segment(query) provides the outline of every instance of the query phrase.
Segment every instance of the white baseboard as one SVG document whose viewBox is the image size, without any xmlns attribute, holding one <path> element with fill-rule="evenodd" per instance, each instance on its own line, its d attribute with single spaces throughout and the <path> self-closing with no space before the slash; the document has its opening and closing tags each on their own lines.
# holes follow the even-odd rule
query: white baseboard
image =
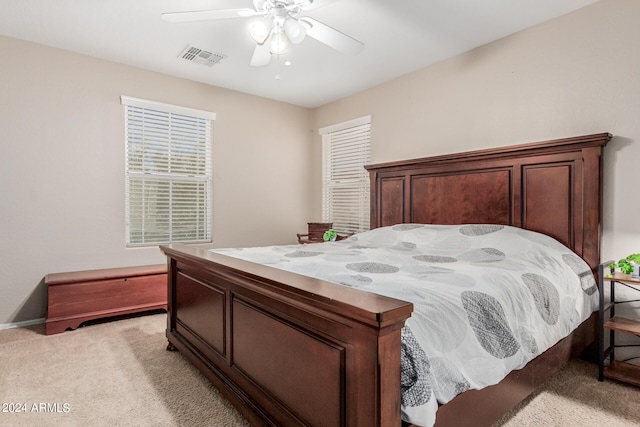
<svg viewBox="0 0 640 427">
<path fill-rule="evenodd" d="M 35 319 L 26 321 L 12 323 L 0 324 L 0 330 L 28 326 L 32 325 L 45 323 L 45 318 L 37 318 L 39 319 Z"/>
</svg>

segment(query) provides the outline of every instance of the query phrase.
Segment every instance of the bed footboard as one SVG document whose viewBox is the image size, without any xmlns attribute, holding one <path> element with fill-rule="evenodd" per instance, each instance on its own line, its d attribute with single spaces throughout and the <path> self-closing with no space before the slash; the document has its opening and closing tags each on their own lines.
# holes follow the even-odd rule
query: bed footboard
<svg viewBox="0 0 640 427">
<path fill-rule="evenodd" d="M 182 245 L 161 246 L 168 259 L 168 314 L 167 337 L 170 344 L 183 353 L 238 409 L 253 425 L 376 426 L 400 426 L 400 333 L 405 320 L 411 315 L 413 304 L 368 293 L 210 252 L 204 248 Z"/>
</svg>

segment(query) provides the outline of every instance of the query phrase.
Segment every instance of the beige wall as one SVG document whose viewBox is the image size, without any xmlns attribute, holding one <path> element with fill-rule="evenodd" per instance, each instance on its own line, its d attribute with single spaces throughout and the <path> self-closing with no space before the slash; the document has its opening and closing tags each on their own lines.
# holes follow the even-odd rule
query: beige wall
<svg viewBox="0 0 640 427">
<path fill-rule="evenodd" d="M 119 98 L 123 95 L 211 111 L 217 114 L 214 130 L 214 243 L 218 246 L 238 246 L 295 243 L 295 233 L 306 229 L 306 222 L 311 213 L 311 178 L 307 171 L 313 161 L 311 149 L 310 113 L 307 109 L 210 86 L 0 36 L 0 94 L 0 272 L 0 325 L 45 317 L 46 296 L 42 280 L 47 273 L 122 266 L 164 263 L 165 259 L 157 248 L 125 249 L 124 237 L 124 111 Z"/>
<path fill-rule="evenodd" d="M 0 272 L 0 324 L 43 318 L 46 296 L 41 279 L 52 272 L 164 262 L 158 249 L 124 249 L 124 171 L 123 112 L 118 100 L 120 94 L 217 112 L 214 153 L 214 240 L 218 247 L 292 243 L 296 232 L 305 229 L 307 220 L 320 220 L 320 127 L 371 114 L 374 163 L 608 131 L 616 136 L 605 149 L 605 178 L 603 256 L 616 258 L 640 250 L 640 197 L 635 195 L 640 153 L 640 58 L 639 0 L 602 0 L 586 8 L 309 112 L 305 109 L 0 36 L 0 94 Z"/>
<path fill-rule="evenodd" d="M 368 114 L 372 114 L 372 159 L 375 163 L 603 132 L 611 132 L 615 137 L 605 149 L 603 256 L 616 258 L 640 251 L 640 196 L 637 184 L 640 180 L 640 27 L 640 0 L 602 0 L 588 7 L 357 94 L 318 108 L 314 112 L 314 128 Z M 319 155 L 318 143 L 314 147 Z"/>
</svg>

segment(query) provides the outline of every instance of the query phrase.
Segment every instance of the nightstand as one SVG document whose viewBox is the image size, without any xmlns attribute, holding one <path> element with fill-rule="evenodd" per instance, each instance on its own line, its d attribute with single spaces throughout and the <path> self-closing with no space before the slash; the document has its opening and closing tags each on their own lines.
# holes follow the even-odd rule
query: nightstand
<svg viewBox="0 0 640 427">
<path fill-rule="evenodd" d="M 609 267 L 614 261 L 604 262 L 599 266 L 600 302 L 599 306 L 600 310 L 599 323 L 600 327 L 599 334 L 599 381 L 603 381 L 605 377 L 640 386 L 640 366 L 635 365 L 614 359 L 615 349 L 620 346 L 615 344 L 615 332 L 627 333 L 640 336 L 640 319 L 632 319 L 616 316 L 615 309 L 617 305 L 640 301 L 640 279 L 619 272 L 611 273 Z M 615 292 L 616 286 L 624 286 L 639 292 L 639 299 L 623 300 L 616 300 Z M 604 291 L 607 283 L 609 284 L 610 296 L 610 302 L 604 302 Z M 605 334 L 607 330 L 609 334 L 609 344 L 605 349 Z M 605 314 L 610 320 L 605 321 Z M 605 365 L 607 359 L 609 363 Z"/>
</svg>

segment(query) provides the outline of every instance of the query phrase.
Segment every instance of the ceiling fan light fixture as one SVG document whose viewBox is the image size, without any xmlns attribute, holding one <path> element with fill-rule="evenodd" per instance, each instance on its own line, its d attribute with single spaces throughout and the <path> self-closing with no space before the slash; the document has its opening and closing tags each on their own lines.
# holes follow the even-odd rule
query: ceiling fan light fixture
<svg viewBox="0 0 640 427">
<path fill-rule="evenodd" d="M 271 36 L 270 45 L 270 53 L 277 55 L 283 55 L 287 53 L 288 45 L 288 41 L 286 36 L 283 31 L 274 31 Z"/>
<path fill-rule="evenodd" d="M 284 22 L 283 28 L 288 38 L 292 44 L 296 45 L 300 43 L 305 39 L 306 35 L 306 28 L 297 20 L 293 18 L 287 18 Z"/>
<path fill-rule="evenodd" d="M 265 43 L 271 33 L 272 29 L 272 24 L 270 20 L 266 18 L 258 18 L 251 23 L 249 30 L 250 34 L 253 39 L 257 43 L 261 45 Z"/>
<path fill-rule="evenodd" d="M 250 17 L 254 17 L 247 29 L 251 37 L 256 43 L 250 65 L 256 67 L 268 65 L 272 55 L 287 55 L 289 45 L 297 45 L 308 37 L 312 38 L 342 53 L 356 55 L 363 50 L 364 44 L 346 34 L 308 16 L 299 16 L 313 8 L 335 0 L 252 0 L 253 9 L 247 8 L 216 9 L 166 13 L 161 14 L 163 19 L 170 22 L 183 22 L 209 20 L 217 20 Z"/>
</svg>

